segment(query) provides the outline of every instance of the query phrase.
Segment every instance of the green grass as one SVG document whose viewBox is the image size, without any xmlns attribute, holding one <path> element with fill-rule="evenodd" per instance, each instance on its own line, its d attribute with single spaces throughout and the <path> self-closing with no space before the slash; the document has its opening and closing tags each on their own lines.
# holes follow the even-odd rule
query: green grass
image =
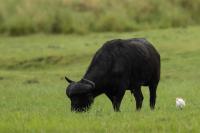
<svg viewBox="0 0 200 133">
<path fill-rule="evenodd" d="M 135 31 L 158 28 L 181 27 L 185 27 L 189 25 L 200 25 L 199 11 L 200 13 L 200 1 L 198 0 L 139 0 L 97 0 L 0 0 L 1 3 L 0 8 L 0 33 L 11 35 L 25 35 L 35 33 L 63 33 L 67 34 L 71 33 L 86 34 L 89 32 L 115 31 Z"/>
<path fill-rule="evenodd" d="M 89 34 L 84 36 L 76 35 L 46 35 L 42 34 L 20 37 L 11 37 L 1 36 L 0 39 L 0 104 L 0 132 L 5 133 L 53 133 L 57 132 L 76 133 L 115 133 L 150 132 L 154 133 L 167 132 L 200 132 L 199 123 L 200 125 L 200 102 L 199 98 L 200 92 L 200 84 L 199 80 L 200 74 L 199 68 L 200 64 L 200 27 L 192 27 L 184 29 L 177 29 L 157 30 L 142 32 Z M 155 111 L 151 111 L 149 107 L 149 93 L 147 88 L 143 87 L 144 98 L 143 109 L 139 112 L 135 112 L 135 102 L 133 97 L 128 90 L 121 104 L 121 113 L 115 113 L 108 98 L 104 95 L 97 97 L 91 109 L 88 113 L 78 114 L 70 112 L 70 103 L 65 94 L 65 88 L 67 84 L 64 79 L 65 74 L 75 80 L 79 80 L 86 70 L 94 53 L 105 41 L 116 38 L 132 38 L 134 37 L 144 37 L 153 43 L 160 53 L 162 62 L 161 80 L 157 92 L 158 97 Z M 183 97 L 186 101 L 186 107 L 182 110 L 178 110 L 175 106 L 175 97 Z"/>
</svg>

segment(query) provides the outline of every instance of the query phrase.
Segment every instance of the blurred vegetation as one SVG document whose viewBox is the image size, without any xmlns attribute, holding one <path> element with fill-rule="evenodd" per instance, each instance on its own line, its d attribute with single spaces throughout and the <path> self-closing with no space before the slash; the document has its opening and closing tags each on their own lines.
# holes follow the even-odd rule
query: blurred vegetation
<svg viewBox="0 0 200 133">
<path fill-rule="evenodd" d="M 18 35 L 42 32 L 45 33 L 75 33 L 84 34 L 90 32 L 118 31 L 133 31 L 156 28 L 183 27 L 190 25 L 196 25 L 200 24 L 200 19 L 199 15 L 200 11 L 200 1 L 198 0 L 139 0 L 109 0 L 111 1 L 105 0 L 5 0 L 0 0 L 0 33 L 11 35 Z"/>
</svg>

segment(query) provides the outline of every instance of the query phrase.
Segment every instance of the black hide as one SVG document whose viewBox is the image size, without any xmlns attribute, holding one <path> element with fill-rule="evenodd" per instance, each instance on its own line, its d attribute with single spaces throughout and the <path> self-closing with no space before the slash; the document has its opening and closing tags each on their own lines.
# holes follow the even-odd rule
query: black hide
<svg viewBox="0 0 200 133">
<path fill-rule="evenodd" d="M 119 111 L 121 102 L 126 90 L 130 90 L 134 96 L 136 101 L 136 109 L 139 110 L 142 106 L 143 96 L 141 90 L 141 86 L 148 86 L 150 93 L 150 105 L 151 109 L 154 109 L 156 100 L 156 91 L 160 78 L 160 55 L 150 42 L 142 38 L 134 38 L 125 40 L 119 39 L 109 41 L 104 44 L 96 53 L 93 58 L 91 63 L 88 68 L 88 69 L 83 77 L 83 79 L 78 82 L 71 82 L 67 89 L 67 94 L 71 101 L 72 105 L 72 110 L 77 111 L 84 111 L 89 108 L 93 101 L 95 97 L 101 94 L 106 94 L 111 101 L 113 105 L 114 111 Z M 73 98 L 78 99 L 75 106 L 73 103 L 77 100 L 73 100 Z M 91 85 L 95 83 L 95 87 Z M 86 82 L 90 80 L 92 82 Z M 72 96 L 68 94 L 74 94 Z"/>
</svg>

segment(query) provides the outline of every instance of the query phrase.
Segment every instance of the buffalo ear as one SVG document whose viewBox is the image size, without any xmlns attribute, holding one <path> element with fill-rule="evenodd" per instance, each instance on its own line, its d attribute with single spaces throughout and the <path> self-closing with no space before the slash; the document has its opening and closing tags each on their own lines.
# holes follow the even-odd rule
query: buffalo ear
<svg viewBox="0 0 200 133">
<path fill-rule="evenodd" d="M 69 83 L 75 82 L 65 76 L 66 81 Z"/>
</svg>

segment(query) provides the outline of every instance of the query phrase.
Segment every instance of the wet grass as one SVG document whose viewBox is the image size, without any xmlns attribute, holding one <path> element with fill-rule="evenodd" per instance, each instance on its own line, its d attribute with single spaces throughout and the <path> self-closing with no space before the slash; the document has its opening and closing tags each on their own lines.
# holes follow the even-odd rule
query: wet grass
<svg viewBox="0 0 200 133">
<path fill-rule="evenodd" d="M 200 64 L 200 40 L 199 36 L 200 27 L 191 27 L 184 29 L 178 29 L 156 30 L 144 32 L 126 33 L 111 33 L 91 34 L 83 36 L 77 35 L 46 35 L 40 34 L 22 37 L 0 37 L 0 53 L 1 51 L 0 62 L 0 132 L 7 133 L 18 133 L 24 132 L 28 133 L 35 132 L 58 132 L 77 133 L 75 132 L 92 133 L 96 132 L 103 133 L 116 133 L 149 132 L 199 132 L 199 127 L 200 119 L 199 115 L 200 105 L 199 97 L 200 93 L 200 84 L 199 80 L 200 74 L 199 68 Z M 134 37 L 144 37 L 153 43 L 160 53 L 162 62 L 161 81 L 158 88 L 158 97 L 155 111 L 151 111 L 149 107 L 149 93 L 146 87 L 141 88 L 144 94 L 144 103 L 141 112 L 135 112 L 135 102 L 129 91 L 127 92 L 122 102 L 121 109 L 121 113 L 114 113 L 110 101 L 103 95 L 97 97 L 94 104 L 89 112 L 84 114 L 76 114 L 70 112 L 70 102 L 65 95 L 65 88 L 67 84 L 64 79 L 65 74 L 75 80 L 79 80 L 84 73 L 94 53 L 105 41 L 116 38 L 132 38 Z M 183 97 L 186 101 L 186 108 L 179 110 L 175 107 L 175 97 Z"/>
</svg>

